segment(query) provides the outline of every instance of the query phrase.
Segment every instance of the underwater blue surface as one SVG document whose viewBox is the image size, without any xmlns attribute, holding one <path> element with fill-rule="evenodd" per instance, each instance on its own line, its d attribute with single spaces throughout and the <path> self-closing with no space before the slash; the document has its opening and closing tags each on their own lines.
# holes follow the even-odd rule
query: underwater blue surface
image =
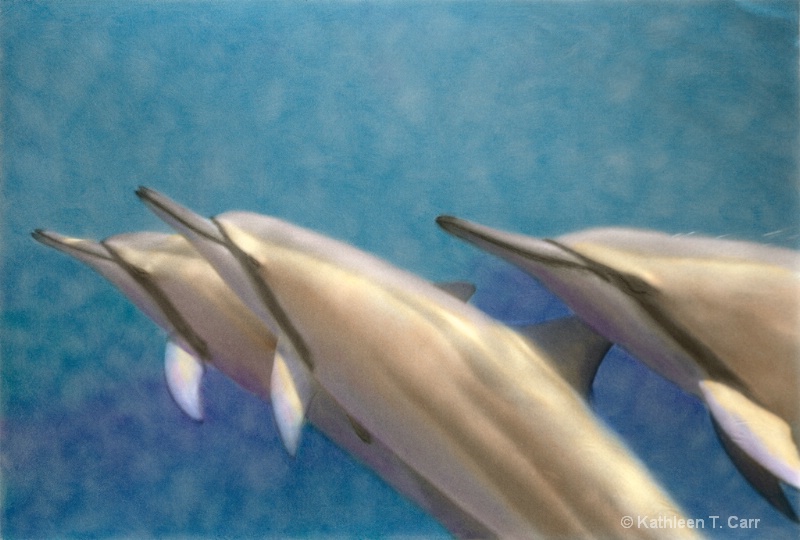
<svg viewBox="0 0 800 540">
<path fill-rule="evenodd" d="M 213 370 L 204 381 L 207 420 L 199 425 L 182 416 L 168 396 L 162 373 L 164 334 L 108 283 L 85 267 L 30 240 L 29 231 L 40 226 L 74 236 L 101 238 L 130 230 L 166 230 L 132 195 L 140 183 L 162 191 L 203 214 L 242 209 L 272 214 L 352 243 L 433 280 L 471 279 L 479 288 L 473 303 L 504 321 L 531 323 L 567 313 L 563 305 L 521 273 L 450 238 L 433 224 L 437 214 L 449 213 L 504 229 L 545 237 L 599 225 L 647 227 L 676 233 L 697 232 L 798 247 L 798 6 L 794 1 L 624 2 L 500 2 L 0 1 L 2 191 L 0 216 L 2 280 L 0 463 L 3 489 L 1 533 L 4 538 L 151 537 L 447 537 L 447 531 L 310 428 L 294 460 L 282 449 L 269 407 Z M 724 455 L 702 406 L 615 348 L 594 383 L 594 408 L 645 462 L 692 518 L 759 518 L 758 529 L 706 529 L 717 538 L 798 538 L 800 528 L 773 510 L 750 489 Z"/>
</svg>

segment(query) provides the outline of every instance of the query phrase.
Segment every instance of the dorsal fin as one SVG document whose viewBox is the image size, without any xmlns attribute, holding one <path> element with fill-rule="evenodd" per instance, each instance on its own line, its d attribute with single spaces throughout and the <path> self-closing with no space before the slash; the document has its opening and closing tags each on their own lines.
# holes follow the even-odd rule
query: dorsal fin
<svg viewBox="0 0 800 540">
<path fill-rule="evenodd" d="M 167 344 L 165 354 L 165 374 L 168 388 L 173 399 L 182 411 L 194 421 L 203 421 L 203 413 L 200 389 L 203 374 L 205 369 L 203 362 L 171 340 Z"/>
<path fill-rule="evenodd" d="M 800 455 L 792 437 L 791 428 L 784 420 L 747 397 L 739 391 L 724 383 L 709 379 L 699 381 L 699 387 L 706 403 L 714 419 L 726 434 L 730 442 L 735 445 L 779 479 L 796 488 L 800 488 Z"/>
<path fill-rule="evenodd" d="M 278 429 L 287 452 L 292 456 L 296 454 L 307 411 L 313 395 L 313 383 L 312 376 L 304 364 L 291 355 L 283 351 L 279 343 L 279 347 L 275 354 L 271 377 L 271 398 L 273 411 Z"/>
<path fill-rule="evenodd" d="M 475 285 L 469 282 L 461 281 L 455 281 L 451 282 L 442 282 L 434 284 L 440 289 L 456 298 L 466 302 L 473 296 L 476 290 Z"/>
<path fill-rule="evenodd" d="M 519 327 L 518 331 L 528 338 L 536 348 L 545 352 L 564 378 L 585 398 L 589 396 L 594 378 L 600 363 L 611 346 L 610 342 L 598 334 L 577 317 L 571 316 L 530 326 Z"/>
</svg>

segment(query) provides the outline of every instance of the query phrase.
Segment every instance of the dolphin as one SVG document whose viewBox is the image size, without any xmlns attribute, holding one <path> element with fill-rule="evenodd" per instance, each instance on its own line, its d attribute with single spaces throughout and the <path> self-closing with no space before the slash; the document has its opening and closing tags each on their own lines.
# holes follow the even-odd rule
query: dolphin
<svg viewBox="0 0 800 540">
<path fill-rule="evenodd" d="M 275 414 L 287 447 L 297 448 L 305 416 L 323 389 L 344 407 L 365 444 L 377 438 L 451 500 L 486 527 L 491 535 L 506 538 L 559 537 L 697 537 L 690 528 L 654 529 L 627 526 L 624 516 L 669 516 L 680 521 L 681 511 L 625 446 L 593 414 L 582 397 L 554 364 L 554 356 L 574 354 L 600 361 L 609 344 L 585 326 L 571 322 L 570 340 L 539 344 L 415 276 L 351 246 L 272 217 L 243 212 L 229 212 L 206 220 L 151 189 L 141 188 L 136 193 L 163 220 L 187 238 L 277 338 L 277 349 L 285 362 L 286 377 L 271 386 L 272 399 L 286 404 L 286 411 Z"/>
<path fill-rule="evenodd" d="M 798 453 L 800 415 L 800 252 L 756 243 L 698 236 L 673 236 L 653 231 L 613 228 L 587 230 L 550 239 L 540 239 L 497 230 L 451 216 L 440 216 L 436 222 L 446 231 L 512 263 L 539 280 L 595 330 L 621 346 L 658 373 L 705 402 L 723 446 L 748 482 L 781 512 L 797 522 L 797 516 L 778 481 L 800 488 L 800 457 Z"/>
<path fill-rule="evenodd" d="M 186 415 L 197 421 L 204 419 L 200 392 L 202 375 L 208 365 L 218 369 L 246 390 L 265 400 L 269 400 L 276 340 L 268 328 L 245 305 L 224 282 L 205 259 L 181 235 L 144 232 L 117 235 L 98 242 L 64 236 L 54 232 L 39 229 L 33 232 L 34 239 L 78 259 L 106 278 L 169 335 L 165 356 L 165 375 L 171 395 Z M 330 439 L 378 474 L 385 481 L 429 513 L 457 537 L 482 538 L 490 535 L 487 529 L 407 465 L 388 447 L 375 437 L 365 445 L 365 434 L 357 431 L 352 418 L 324 389 L 320 389 L 308 414 L 309 421 Z M 436 285 L 459 299 L 466 300 L 475 289 L 467 283 L 454 282 Z M 278 371 L 275 376 L 278 380 L 285 371 Z"/>
</svg>

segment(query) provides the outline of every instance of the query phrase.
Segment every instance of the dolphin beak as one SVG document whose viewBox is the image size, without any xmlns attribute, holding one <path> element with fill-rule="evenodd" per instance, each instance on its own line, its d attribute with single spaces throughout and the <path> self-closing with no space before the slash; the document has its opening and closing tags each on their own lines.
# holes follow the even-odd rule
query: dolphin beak
<svg viewBox="0 0 800 540">
<path fill-rule="evenodd" d="M 436 218 L 436 223 L 445 231 L 451 235 L 466 241 L 474 245 L 488 249 L 492 252 L 496 252 L 500 250 L 511 252 L 519 251 L 521 248 L 510 234 L 459 218 L 453 216 L 441 215 Z"/>
<path fill-rule="evenodd" d="M 41 229 L 37 229 L 30 234 L 35 240 L 47 246 L 55 249 L 85 262 L 95 259 L 110 259 L 109 251 L 100 243 L 89 240 L 64 236 L 55 232 Z"/>
<path fill-rule="evenodd" d="M 136 194 L 159 218 L 190 240 L 197 237 L 225 245 L 225 240 L 215 223 L 211 220 L 203 217 L 180 205 L 166 196 L 154 190 L 144 187 L 138 187 Z"/>
<path fill-rule="evenodd" d="M 573 253 L 566 251 L 563 246 L 551 240 L 523 236 L 505 232 L 459 218 L 446 215 L 436 217 L 436 222 L 444 231 L 473 245 L 488 252 L 514 263 L 527 261 L 538 264 L 576 268 L 585 268 L 585 263 Z"/>
<path fill-rule="evenodd" d="M 470 236 L 469 232 L 471 224 L 467 221 L 453 216 L 445 215 L 441 215 L 436 218 L 436 223 L 445 231 L 454 236 L 465 239 Z"/>
</svg>

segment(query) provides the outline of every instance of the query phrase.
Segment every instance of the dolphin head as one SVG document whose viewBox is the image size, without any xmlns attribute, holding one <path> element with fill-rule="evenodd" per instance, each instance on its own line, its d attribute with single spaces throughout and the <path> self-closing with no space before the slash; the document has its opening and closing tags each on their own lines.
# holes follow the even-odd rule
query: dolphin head
<svg viewBox="0 0 800 540">
<path fill-rule="evenodd" d="M 142 187 L 137 191 L 137 195 L 154 213 L 177 231 L 215 268 L 217 272 L 252 312 L 266 324 L 274 335 L 279 336 L 286 333 L 288 325 L 284 315 L 266 279 L 258 274 L 269 268 L 276 270 L 287 250 L 282 248 L 281 237 L 294 227 L 270 217 L 242 212 L 227 213 L 210 219 L 201 216 L 182 206 L 156 191 Z M 266 271 L 267 278 L 273 275 Z"/>
<path fill-rule="evenodd" d="M 34 239 L 78 259 L 98 272 L 124 293 L 131 301 L 169 335 L 169 340 L 201 367 L 208 363 L 219 369 L 245 389 L 265 399 L 269 397 L 269 384 L 276 339 L 264 325 L 239 299 L 201 255 L 181 235 L 145 232 L 116 235 L 99 242 L 64 236 L 51 231 L 38 230 L 33 233 Z M 182 398 L 175 394 L 198 394 L 202 368 L 186 383 L 176 383 L 176 360 L 184 356 L 169 348 L 166 356 L 168 381 L 173 395 L 187 414 L 198 420 L 203 416 L 197 398 Z"/>
</svg>

